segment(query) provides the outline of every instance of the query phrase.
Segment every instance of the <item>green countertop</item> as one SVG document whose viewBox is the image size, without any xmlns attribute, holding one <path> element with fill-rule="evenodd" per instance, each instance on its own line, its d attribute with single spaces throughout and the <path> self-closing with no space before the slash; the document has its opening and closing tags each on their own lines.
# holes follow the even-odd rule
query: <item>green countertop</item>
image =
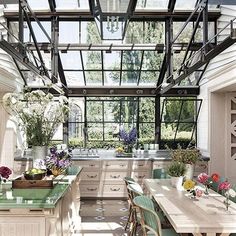
<svg viewBox="0 0 236 236">
<path fill-rule="evenodd" d="M 82 168 L 78 167 L 73 167 L 68 170 L 66 175 L 57 177 L 54 182 L 54 187 L 50 189 L 51 188 L 45 189 L 12 189 L 12 185 L 11 181 L 1 184 L 0 193 L 0 209 L 23 208 L 37 209 L 41 208 L 55 208 L 56 205 L 59 199 L 61 199 L 68 190 L 70 186 L 72 181 L 81 173 Z"/>
</svg>

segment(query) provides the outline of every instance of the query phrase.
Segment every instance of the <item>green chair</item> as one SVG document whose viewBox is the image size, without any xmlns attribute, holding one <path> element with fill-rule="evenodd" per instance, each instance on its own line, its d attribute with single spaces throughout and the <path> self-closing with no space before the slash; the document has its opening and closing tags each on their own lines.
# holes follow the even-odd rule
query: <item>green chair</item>
<svg viewBox="0 0 236 236">
<path fill-rule="evenodd" d="M 133 202 L 138 208 L 141 216 L 140 221 L 143 233 L 143 236 L 151 236 L 149 235 L 158 236 L 176 236 L 178 235 L 174 230 L 173 228 L 169 229 L 162 229 L 161 224 L 160 218 L 159 217 L 155 211 L 154 205 L 152 200 L 148 197 L 144 196 L 138 196 L 133 199 Z"/>
<path fill-rule="evenodd" d="M 168 174 L 167 174 L 165 169 L 161 168 L 157 168 L 159 169 L 153 169 L 152 174 L 152 178 L 155 179 L 165 179 L 170 178 Z"/>
<path fill-rule="evenodd" d="M 139 219 L 140 217 L 138 215 L 137 208 L 133 202 L 133 199 L 137 196 L 141 196 L 143 195 L 143 191 L 141 187 L 138 183 L 132 183 L 127 186 L 127 189 L 130 194 L 130 207 L 131 205 L 130 213 L 128 219 L 127 224 L 130 224 L 130 231 L 129 235 L 134 236 L 132 235 L 136 235 L 137 228 L 139 224 Z M 125 229 L 126 230 L 127 226 Z"/>
</svg>

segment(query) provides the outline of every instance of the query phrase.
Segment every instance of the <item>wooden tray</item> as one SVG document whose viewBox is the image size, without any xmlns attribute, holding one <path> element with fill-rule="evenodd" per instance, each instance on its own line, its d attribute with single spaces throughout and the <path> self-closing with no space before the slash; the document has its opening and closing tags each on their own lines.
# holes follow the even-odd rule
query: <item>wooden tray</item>
<svg viewBox="0 0 236 236">
<path fill-rule="evenodd" d="M 24 189 L 25 188 L 53 188 L 53 180 L 27 180 L 23 178 L 25 177 L 20 177 L 12 181 L 12 188 Z"/>
</svg>

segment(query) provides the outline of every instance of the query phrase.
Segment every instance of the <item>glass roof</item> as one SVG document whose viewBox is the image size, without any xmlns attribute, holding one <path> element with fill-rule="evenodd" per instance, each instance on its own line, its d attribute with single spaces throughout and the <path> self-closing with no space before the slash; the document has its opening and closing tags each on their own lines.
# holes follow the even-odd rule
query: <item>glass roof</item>
<svg viewBox="0 0 236 236">
<path fill-rule="evenodd" d="M 124 40 L 116 40 L 102 41 L 95 22 L 90 20 L 70 18 L 68 15 L 66 19 L 59 18 L 59 54 L 66 83 L 68 87 L 90 87 L 115 86 L 133 87 L 137 86 L 155 88 L 159 79 L 166 50 L 165 41 L 165 24 L 164 19 L 156 21 L 151 19 L 147 20 L 143 19 L 133 20 L 129 22 Z M 173 71 L 176 77 L 181 72 L 179 70 L 186 55 L 186 49 L 194 27 L 195 22 L 190 22 L 179 38 L 173 47 Z M 46 36 L 45 36 L 37 22 L 32 21 L 31 24 L 37 39 L 37 43 L 41 45 L 47 45 L 46 51 L 43 46 L 39 46 L 40 51 L 49 74 L 51 75 L 52 65 L 51 44 Z M 90 12 L 89 4 L 89 0 L 55 0 L 57 12 L 74 12 L 81 11 Z M 135 12 L 142 12 L 168 11 L 168 6 L 171 0 L 138 0 Z M 33 11 L 42 12 L 50 12 L 49 0 L 34 1 L 36 0 L 28 0 L 28 4 Z M 195 7 L 197 0 L 176 0 L 174 11 L 192 11 Z M 21 67 L 23 74 L 26 78 L 29 85 L 39 86 L 44 85 L 39 76 L 33 75 L 28 68 Z M 204 71 L 203 67 L 181 82 L 180 85 L 197 85 Z M 24 43 L 27 45 L 33 45 L 33 39 L 29 28 L 24 21 Z M 31 61 L 36 67 L 40 58 L 35 47 L 29 46 Z M 201 22 L 192 43 L 198 43 L 201 45 L 203 33 Z M 173 33 L 174 37 L 184 25 L 184 21 L 180 21 L 173 22 Z M 48 35 L 51 35 L 51 21 L 44 19 L 41 23 Z M 209 22 L 209 38 L 213 36 L 215 31 L 215 21 Z M 7 1 L 4 8 L 8 11 L 14 10 L 18 11 L 18 4 L 7 4 Z M 198 48 L 189 50 L 187 56 L 201 47 Z M 17 25 L 16 21 L 12 20 L 11 24 Z M 164 82 L 167 82 L 167 75 L 165 75 Z M 107 1 L 103 1 L 105 9 Z M 210 5 L 209 8 L 217 7 L 214 5 Z"/>
</svg>

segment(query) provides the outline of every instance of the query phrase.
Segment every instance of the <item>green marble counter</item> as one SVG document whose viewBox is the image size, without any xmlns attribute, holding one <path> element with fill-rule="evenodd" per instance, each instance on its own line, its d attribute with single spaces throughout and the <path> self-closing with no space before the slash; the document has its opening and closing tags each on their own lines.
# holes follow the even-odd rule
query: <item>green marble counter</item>
<svg viewBox="0 0 236 236">
<path fill-rule="evenodd" d="M 0 209 L 23 208 L 37 209 L 40 208 L 54 208 L 59 200 L 63 197 L 70 187 L 71 184 L 80 173 L 83 168 L 77 167 L 72 167 L 67 171 L 67 175 L 63 176 L 59 176 L 55 179 L 54 183 L 54 187 L 51 189 L 12 189 L 12 185 L 11 181 L 1 184 L 0 195 Z"/>
</svg>

